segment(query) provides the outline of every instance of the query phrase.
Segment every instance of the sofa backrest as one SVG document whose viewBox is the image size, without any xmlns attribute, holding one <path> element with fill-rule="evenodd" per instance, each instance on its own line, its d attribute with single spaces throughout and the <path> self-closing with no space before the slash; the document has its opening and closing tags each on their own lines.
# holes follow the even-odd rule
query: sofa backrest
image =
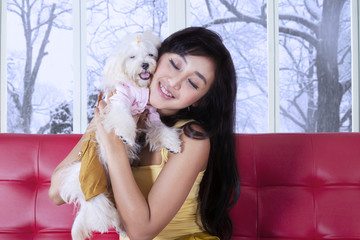
<svg viewBox="0 0 360 240">
<path fill-rule="evenodd" d="M 79 135 L 38 135 L 16 134 L 0 134 L 0 192 L 1 196 L 0 201 L 0 239 L 71 239 L 69 232 L 72 220 L 73 206 L 68 205 L 64 205 L 60 207 L 55 206 L 48 198 L 48 190 L 50 183 L 50 178 L 53 171 L 56 166 L 69 152 L 79 139 Z"/>
<path fill-rule="evenodd" d="M 281 134 L 246 134 L 238 135 L 236 144 L 238 164 L 241 181 L 241 198 L 231 212 L 231 216 L 234 222 L 234 240 L 267 239 L 360 239 L 360 133 Z"/>
<path fill-rule="evenodd" d="M 239 201 L 231 211 L 234 227 L 234 240 L 267 239 L 360 239 L 360 133 L 326 133 L 322 134 L 236 134 L 237 159 L 241 182 L 241 195 Z M 55 167 L 65 157 L 80 138 L 80 135 L 38 135 L 16 134 L 0 134 L 0 239 L 57 239 L 62 240 L 71 239 L 70 231 L 74 216 L 73 205 L 55 206 L 49 199 L 47 194 L 50 183 L 50 177 Z M 112 231 L 106 235 L 94 234 L 94 239 L 117 239 L 117 234 Z"/>
</svg>

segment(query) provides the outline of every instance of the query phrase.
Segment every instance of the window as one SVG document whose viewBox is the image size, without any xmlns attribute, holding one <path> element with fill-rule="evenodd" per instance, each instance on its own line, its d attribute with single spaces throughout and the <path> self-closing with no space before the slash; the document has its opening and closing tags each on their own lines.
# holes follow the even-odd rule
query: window
<svg viewBox="0 0 360 240">
<path fill-rule="evenodd" d="M 279 79 L 280 101 L 280 131 L 311 132 L 332 132 L 343 131 L 348 132 L 352 130 L 352 121 L 351 70 L 351 23 L 350 0 L 343 1 L 299 1 L 291 4 L 286 0 L 279 0 Z"/>
<path fill-rule="evenodd" d="M 65 132 L 70 133 L 72 124 L 67 122 L 66 112 L 71 110 L 68 105 L 72 100 L 72 84 L 73 80 L 72 71 L 72 43 L 71 39 L 72 33 L 71 26 L 72 22 L 71 1 L 67 0 L 57 4 L 53 1 L 36 1 L 32 3 L 28 1 L 7 1 L 7 8 L 6 33 L 1 33 L 1 41 L 6 40 L 6 52 L 7 88 L 7 98 L 0 101 L 7 101 L 7 112 L 1 111 L 2 118 L 7 116 L 7 131 L 19 133 L 48 133 L 54 124 L 58 125 Z M 6 68 L 2 61 L 1 71 Z"/>
<path fill-rule="evenodd" d="M 235 61 L 238 79 L 237 118 L 237 131 L 254 133 L 271 131 L 290 132 L 325 132 L 352 131 L 353 108 L 352 103 L 352 93 L 351 30 L 356 31 L 356 27 L 351 28 L 351 1 L 290 1 L 286 0 L 272 1 L 211 1 L 191 0 L 192 24 L 196 26 L 206 26 L 221 34 Z M 357 57 L 358 64 L 358 54 L 355 47 L 354 53 Z M 356 62 L 352 68 L 359 68 Z M 273 115 L 275 126 L 271 125 Z M 353 7 L 358 8 L 353 1 Z M 358 77 L 353 80 L 358 82 Z M 358 41 L 353 43 L 358 45 Z"/>
<path fill-rule="evenodd" d="M 206 1 L 206 6 L 203 1 L 201 0 L 191 1 L 192 26 L 205 26 L 215 31 L 221 35 L 225 44 L 231 53 L 237 73 L 238 83 L 236 109 L 237 116 L 236 127 L 237 132 L 268 132 L 268 80 L 267 63 L 268 59 L 267 42 L 267 30 L 260 24 L 247 24 L 237 18 L 236 13 L 244 14 L 248 15 L 261 16 L 262 5 L 261 1 L 237 1 L 237 5 L 231 5 L 229 6 L 218 1 Z"/>
<path fill-rule="evenodd" d="M 86 53 L 87 99 L 87 123 L 89 123 L 93 116 L 93 112 L 101 86 L 102 77 L 102 70 L 107 57 L 118 44 L 122 37 L 127 34 L 144 31 L 152 28 L 154 32 L 161 36 L 166 36 L 167 32 L 167 3 L 165 0 L 155 1 L 114 1 L 109 2 L 100 0 L 94 0 L 92 1 L 86 1 L 86 16 L 87 20 L 86 31 L 87 46 Z"/>
<path fill-rule="evenodd" d="M 103 65 L 107 56 L 126 33 L 142 31 L 151 28 L 163 38 L 170 33 L 186 26 L 205 26 L 219 33 L 232 54 L 238 77 L 238 84 L 236 132 L 256 133 L 265 132 L 342 132 L 359 131 L 359 3 L 355 0 L 334 1 L 314 0 L 289 1 L 285 0 L 268 1 L 264 0 L 231 1 L 209 0 L 176 0 L 136 1 L 66 0 L 58 1 L 44 0 L 1 0 L 1 61 L 0 132 L 50 133 L 79 133 L 84 131 L 92 115 L 100 85 Z M 23 18 L 27 23 L 31 23 L 31 28 L 24 28 L 20 9 L 30 13 L 29 19 Z"/>
<path fill-rule="evenodd" d="M 2 132 L 44 133 L 62 133 L 83 132 L 92 117 L 94 105 L 99 92 L 102 70 L 106 58 L 125 34 L 132 32 L 138 32 L 148 29 L 153 29 L 155 33 L 164 36 L 167 32 L 167 4 L 166 0 L 150 1 L 132 1 L 128 0 L 114 1 L 91 0 L 87 1 L 70 0 L 54 1 L 27 0 L 23 1 L 15 0 L 2 0 L 2 12 L 6 18 L 2 16 L 2 44 L 6 43 L 6 51 L 1 66 L 2 71 L 7 66 L 6 77 L 7 81 L 2 80 L 2 93 L 6 87 L 7 98 L 1 97 L 2 109 L 1 114 Z"/>
</svg>

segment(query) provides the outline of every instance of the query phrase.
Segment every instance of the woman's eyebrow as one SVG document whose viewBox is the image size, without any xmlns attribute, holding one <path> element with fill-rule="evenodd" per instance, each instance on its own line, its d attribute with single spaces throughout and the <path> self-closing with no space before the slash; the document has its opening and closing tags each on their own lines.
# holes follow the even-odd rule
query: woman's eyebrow
<svg viewBox="0 0 360 240">
<path fill-rule="evenodd" d="M 197 71 L 193 72 L 200 78 L 204 81 L 205 85 L 207 84 L 207 80 L 204 75 L 203 75 Z M 186 64 L 187 64 L 187 61 L 185 55 L 180 55 Z"/>
<path fill-rule="evenodd" d="M 207 81 L 204 75 L 203 75 L 197 71 L 195 71 L 195 74 L 204 81 L 205 85 L 207 84 Z"/>
<path fill-rule="evenodd" d="M 185 56 L 186 55 L 180 55 L 186 64 L 187 64 L 187 60 Z"/>
</svg>

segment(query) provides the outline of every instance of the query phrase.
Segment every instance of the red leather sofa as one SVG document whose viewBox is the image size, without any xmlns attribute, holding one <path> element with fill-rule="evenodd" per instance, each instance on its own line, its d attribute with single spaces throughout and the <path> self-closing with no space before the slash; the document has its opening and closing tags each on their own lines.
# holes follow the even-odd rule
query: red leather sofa
<svg viewBox="0 0 360 240">
<path fill-rule="evenodd" d="M 360 133 L 287 134 L 237 134 L 236 139 L 238 166 L 241 180 L 241 197 L 237 204 L 231 211 L 234 227 L 233 240 L 268 239 L 360 239 Z M 67 154 L 79 139 L 80 135 L 38 135 L 16 134 L 0 134 L 0 240 L 19 239 L 23 240 L 32 239 L 71 239 L 70 232 L 73 219 L 73 207 L 69 205 L 56 206 L 49 200 L 47 195 L 51 174 L 55 167 Z M 115 232 L 105 234 L 94 234 L 94 239 L 119 239 Z"/>
</svg>

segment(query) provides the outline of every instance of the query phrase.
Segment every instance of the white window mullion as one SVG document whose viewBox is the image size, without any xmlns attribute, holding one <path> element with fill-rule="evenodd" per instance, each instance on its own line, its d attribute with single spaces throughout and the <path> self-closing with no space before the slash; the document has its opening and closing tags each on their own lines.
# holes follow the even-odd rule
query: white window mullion
<svg viewBox="0 0 360 240">
<path fill-rule="evenodd" d="M 191 25 L 191 15 L 190 0 L 184 0 L 185 2 L 185 27 L 190 27 Z"/>
<path fill-rule="evenodd" d="M 74 41 L 74 79 L 73 110 L 73 133 L 83 133 L 87 126 L 87 90 L 86 67 L 86 4 L 85 0 L 73 0 L 73 19 L 74 25 L 73 29 Z"/>
<path fill-rule="evenodd" d="M 6 45 L 6 27 L 7 5 L 7 1 L 3 0 L 1 0 L 0 3 L 0 59 L 0 74 L 1 72 L 0 81 L 0 132 L 3 133 L 7 132 L 7 76 Z"/>
<path fill-rule="evenodd" d="M 268 10 L 267 19 L 267 26 L 268 48 L 268 104 L 268 119 L 269 123 L 268 132 L 279 132 L 280 128 L 280 117 L 279 86 L 279 70 L 278 37 L 279 33 L 278 26 L 278 0 L 268 1 L 267 6 L 267 12 Z"/>
<path fill-rule="evenodd" d="M 168 5 L 168 17 L 169 35 L 177 31 L 187 27 L 190 26 L 190 0 L 169 0 Z"/>
<path fill-rule="evenodd" d="M 360 54 L 359 50 L 360 50 L 359 44 L 360 36 L 359 32 L 360 20 L 359 16 L 360 10 L 359 2 L 356 0 L 351 0 L 351 23 L 352 27 L 351 28 L 351 34 L 352 64 L 352 132 L 359 132 L 360 130 L 359 124 L 360 124 L 359 110 L 360 106 L 360 100 L 359 96 L 360 92 L 359 74 L 360 62 L 359 56 Z"/>
</svg>

